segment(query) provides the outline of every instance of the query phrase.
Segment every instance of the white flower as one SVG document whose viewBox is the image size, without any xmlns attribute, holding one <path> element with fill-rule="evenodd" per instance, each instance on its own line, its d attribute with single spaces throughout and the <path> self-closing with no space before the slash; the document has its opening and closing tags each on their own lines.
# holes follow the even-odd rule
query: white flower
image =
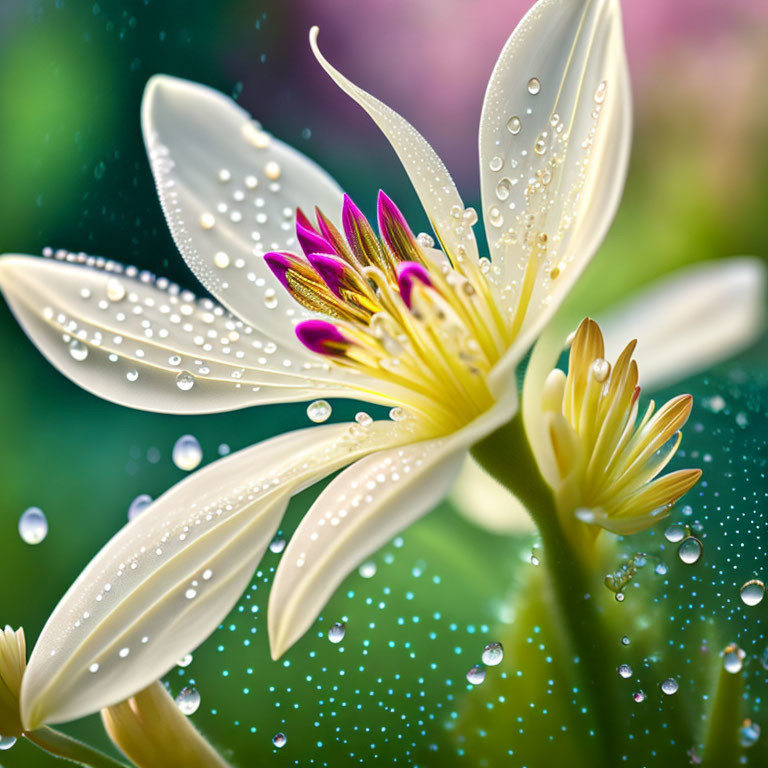
<svg viewBox="0 0 768 768">
<path fill-rule="evenodd" d="M 512 418 L 518 409 L 514 369 L 582 271 L 610 224 L 623 186 L 630 139 L 630 98 L 618 0 L 540 0 L 507 42 L 490 80 L 479 127 L 483 218 L 492 258 L 480 258 L 472 230 L 477 215 L 466 207 L 440 159 L 409 123 L 335 71 L 311 44 L 330 76 L 371 115 L 392 143 L 415 187 L 441 246 L 440 253 L 413 235 L 388 199 L 380 200 L 380 239 L 324 171 L 268 134 L 232 101 L 202 86 L 159 75 L 148 84 L 142 109 L 144 135 L 163 208 L 178 248 L 198 278 L 222 304 L 198 300 L 164 281 L 100 259 L 68 254 L 59 261 L 7 255 L 0 264 L 0 283 L 15 314 L 35 343 L 59 369 L 90 391 L 132 407 L 175 413 L 207 413 L 265 403 L 346 397 L 398 407 L 407 418 L 364 425 L 326 425 L 279 436 L 215 463 L 173 488 L 115 536 L 86 568 L 53 613 L 32 654 L 22 687 L 21 710 L 25 727 L 71 719 L 124 699 L 159 677 L 214 630 L 245 588 L 293 493 L 354 461 L 316 500 L 284 553 L 271 593 L 268 628 L 275 657 L 299 639 L 349 570 L 445 495 L 469 448 Z M 322 209 L 315 226 L 297 210 Z"/>
</svg>

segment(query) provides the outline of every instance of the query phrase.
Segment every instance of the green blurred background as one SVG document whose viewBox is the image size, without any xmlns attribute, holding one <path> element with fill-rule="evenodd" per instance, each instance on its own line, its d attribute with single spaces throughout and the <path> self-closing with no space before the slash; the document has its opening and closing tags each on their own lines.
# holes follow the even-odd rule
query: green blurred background
<svg viewBox="0 0 768 768">
<path fill-rule="evenodd" d="M 426 227 L 414 195 L 388 147 L 360 111 L 335 91 L 308 53 L 307 30 L 320 22 L 325 52 L 345 71 L 404 114 L 431 139 L 462 187 L 466 202 L 479 208 L 475 135 L 482 96 L 496 54 L 527 6 L 523 0 L 226 0 L 219 2 L 4 0 L 0 8 L 0 173 L 0 252 L 38 253 L 47 246 L 99 254 L 157 272 L 199 291 L 173 246 L 156 199 L 139 129 L 138 113 L 143 85 L 151 74 L 163 72 L 205 82 L 235 97 L 273 132 L 319 161 L 369 213 L 380 186 L 400 203 L 417 231 Z M 445 504 L 376 556 L 375 576 L 352 575 L 311 633 L 280 664 L 268 660 L 264 615 L 270 575 L 280 555 L 269 552 L 249 594 L 189 665 L 168 675 L 173 693 L 193 680 L 203 697 L 195 720 L 240 764 L 338 765 L 374 761 L 411 765 L 479 764 L 450 733 L 468 693 L 464 673 L 511 617 L 507 605 L 531 548 L 530 536 L 498 537 L 471 526 Z M 626 194 L 615 226 L 572 300 L 583 311 L 595 312 L 636 287 L 689 262 L 768 252 L 768 99 L 764 87 L 768 56 L 768 8 L 760 1 L 648 0 L 624 8 L 636 106 L 636 137 Z M 160 494 L 183 475 L 169 460 L 173 442 L 184 433 L 197 435 L 210 462 L 223 442 L 235 450 L 284 429 L 307 425 L 304 406 L 265 408 L 234 414 L 190 418 L 137 413 L 97 399 L 68 382 L 42 359 L 0 303 L 0 356 L 6 372 L 0 379 L 0 532 L 0 622 L 25 626 L 30 646 L 59 597 L 93 554 L 124 523 L 129 503 L 139 493 Z M 51 525 L 47 539 L 33 548 L 17 536 L 18 516 L 31 505 L 42 507 Z M 23 743 L 0 755 L 1 766 L 49 766 L 55 762 Z M 726 370 L 711 378 L 690 385 L 706 401 L 718 387 L 734 386 Z M 66 728 L 109 748 L 96 717 Z M 331 622 L 349 619 L 345 643 L 336 647 L 321 637 Z M 756 417 L 765 413 L 765 380 L 757 377 L 748 394 Z M 764 370 L 765 342 L 739 362 L 740 370 Z M 293 502 L 284 531 L 289 533 L 311 497 L 308 493 Z M 285 749 L 274 750 L 270 738 L 280 730 L 289 737 Z M 353 405 L 337 403 L 333 418 L 353 415 Z"/>
</svg>

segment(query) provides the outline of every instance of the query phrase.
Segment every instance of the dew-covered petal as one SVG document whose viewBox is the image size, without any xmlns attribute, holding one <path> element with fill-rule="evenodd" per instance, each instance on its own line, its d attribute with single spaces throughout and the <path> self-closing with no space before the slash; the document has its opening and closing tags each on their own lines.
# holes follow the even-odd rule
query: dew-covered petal
<svg viewBox="0 0 768 768">
<path fill-rule="evenodd" d="M 433 228 L 445 249 L 468 270 L 474 269 L 478 256 L 477 244 L 471 229 L 463 217 L 464 205 L 454 182 L 444 164 L 434 150 L 415 128 L 395 111 L 354 84 L 331 65 L 320 52 L 317 42 L 318 28 L 314 27 L 310 33 L 310 42 L 314 53 L 320 63 L 336 84 L 365 110 L 387 137 L 409 176 Z"/>
<path fill-rule="evenodd" d="M 487 274 L 496 284 L 504 304 L 511 313 L 523 292 L 523 274 L 531 258 L 536 272 L 536 280 L 518 340 L 508 354 L 515 363 L 548 320 L 600 244 L 618 205 L 626 171 L 631 131 L 630 89 L 623 42 L 619 0 L 541 0 L 528 13 L 506 43 L 489 82 L 481 117 L 480 148 L 483 214 L 494 264 Z"/>
<path fill-rule="evenodd" d="M 249 324 L 288 344 L 297 345 L 292 332 L 294 322 L 307 314 L 286 294 L 262 260 L 264 252 L 300 249 L 294 227 L 297 207 L 311 210 L 317 205 L 334 218 L 340 214 L 343 194 L 331 177 L 305 156 L 266 133 L 245 110 L 223 94 L 202 85 L 158 74 L 147 84 L 142 105 L 142 129 L 166 220 L 179 250 L 199 280 L 223 304 Z"/>
<path fill-rule="evenodd" d="M 23 680 L 21 700 L 23 722 L 27 728 L 74 719 L 125 699 L 164 675 L 179 659 L 199 645 L 218 625 L 239 598 L 278 526 L 291 494 L 368 453 L 420 437 L 406 422 L 375 422 L 364 429 L 344 424 L 315 427 L 282 435 L 215 462 L 170 489 L 113 537 L 88 565 L 57 606 L 40 635 Z"/>
<path fill-rule="evenodd" d="M 762 262 L 754 258 L 737 258 L 700 264 L 677 271 L 643 290 L 601 319 L 609 357 L 634 337 L 639 339 L 635 357 L 638 361 L 641 385 L 645 388 L 660 388 L 733 356 L 755 341 L 764 328 L 766 291 L 766 270 Z"/>
<path fill-rule="evenodd" d="M 165 279 L 93 257 L 71 256 L 77 263 L 9 254 L 0 259 L 0 286 L 22 327 L 47 358 L 63 373 L 84 388 L 111 401 L 145 410 L 178 413 L 218 412 L 263 403 L 305 400 L 320 396 L 349 396 L 349 390 L 333 379 L 355 380 L 354 374 L 330 372 L 325 361 L 274 342 L 210 300 L 200 300 Z"/>
<path fill-rule="evenodd" d="M 359 461 L 340 474 L 320 495 L 300 524 L 284 553 L 276 573 L 269 600 L 269 633 L 273 658 L 278 658 L 305 633 L 339 584 L 349 572 L 401 530 L 430 510 L 448 492 L 470 447 L 513 417 L 517 406 L 517 390 L 510 385 L 503 399 L 463 429 L 451 435 L 380 451 Z"/>
</svg>

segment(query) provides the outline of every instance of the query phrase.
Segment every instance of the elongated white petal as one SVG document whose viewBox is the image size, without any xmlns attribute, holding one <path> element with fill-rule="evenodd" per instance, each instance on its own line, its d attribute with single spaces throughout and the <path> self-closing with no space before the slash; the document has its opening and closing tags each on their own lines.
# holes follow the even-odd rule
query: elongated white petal
<svg viewBox="0 0 768 768">
<path fill-rule="evenodd" d="M 23 722 L 29 730 L 47 722 L 59 722 L 76 718 L 121 701 L 165 674 L 179 658 L 196 647 L 215 629 L 240 596 L 277 527 L 290 496 L 298 490 L 366 454 L 419 436 L 403 423 L 377 422 L 362 430 L 356 425 L 330 425 L 293 432 L 264 442 L 212 464 L 172 488 L 124 528 L 98 553 L 62 599 L 44 628 L 30 660 L 22 685 L 21 704 Z"/>
<path fill-rule="evenodd" d="M 634 356 L 638 362 L 641 386 L 648 388 L 662 387 L 731 357 L 755 341 L 764 328 L 766 295 L 766 268 L 760 260 L 753 258 L 739 258 L 700 264 L 680 270 L 653 284 L 601 318 L 609 360 L 632 338 L 638 338 L 638 346 Z"/>
<path fill-rule="evenodd" d="M 499 534 L 526 533 L 536 530 L 533 522 L 524 505 L 508 490 L 486 472 L 472 457 L 468 456 L 462 467 L 450 495 L 450 499 L 456 507 L 466 518 L 480 527 Z"/>
<path fill-rule="evenodd" d="M 276 573 L 269 600 L 269 633 L 273 658 L 278 658 L 305 633 L 339 584 L 353 568 L 398 532 L 430 510 L 447 492 L 454 480 L 469 447 L 495 430 L 514 415 L 517 405 L 517 390 L 511 385 L 502 400 L 463 429 L 451 435 L 379 452 L 359 461 L 339 475 L 323 492 L 303 519 L 286 549 Z"/>
<path fill-rule="evenodd" d="M 540 0 L 528 13 L 505 45 L 488 85 L 480 125 L 480 150 L 483 214 L 495 268 L 488 273 L 497 283 L 512 308 L 522 290 L 522 275 L 532 252 L 537 271 L 531 302 L 518 341 L 509 354 L 514 361 L 540 332 L 601 242 L 617 208 L 626 173 L 631 131 L 630 89 L 623 42 L 619 0 Z"/>
<path fill-rule="evenodd" d="M 82 387 L 109 400 L 145 410 L 178 413 L 198 413 L 224 411 L 261 403 L 304 400 L 319 396 L 350 395 L 346 388 L 335 383 L 319 358 L 311 362 L 251 328 L 209 300 L 199 300 L 165 280 L 110 262 L 103 269 L 35 257 L 7 256 L 0 258 L 0 285 L 19 322 L 36 345 L 57 368 Z"/>
<path fill-rule="evenodd" d="M 457 188 L 443 162 L 422 135 L 408 122 L 395 111 L 353 83 L 330 64 L 320 51 L 317 42 L 318 28 L 314 27 L 310 33 L 310 42 L 314 53 L 320 63 L 337 85 L 363 108 L 387 137 L 409 176 L 435 232 L 445 248 L 453 257 L 466 263 L 467 268 L 472 269 L 478 258 L 477 245 L 471 229 L 462 218 L 465 208 Z"/>
<path fill-rule="evenodd" d="M 264 132 L 245 110 L 223 94 L 202 85 L 158 74 L 147 83 L 142 106 L 142 128 L 161 203 L 174 240 L 191 269 L 211 293 L 241 319 L 288 345 L 299 345 L 293 334 L 293 323 L 307 313 L 288 296 L 262 259 L 263 252 L 274 250 L 299 250 L 294 227 L 296 207 L 312 210 L 317 204 L 330 217 L 341 216 L 342 192 L 330 176 L 305 156 Z"/>
</svg>

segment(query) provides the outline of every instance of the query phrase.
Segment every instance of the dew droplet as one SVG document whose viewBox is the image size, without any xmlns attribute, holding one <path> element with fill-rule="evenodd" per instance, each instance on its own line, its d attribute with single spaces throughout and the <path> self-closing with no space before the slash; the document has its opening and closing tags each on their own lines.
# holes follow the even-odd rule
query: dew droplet
<svg viewBox="0 0 768 768">
<path fill-rule="evenodd" d="M 546 151 L 547 145 L 546 141 L 544 137 L 540 135 L 536 140 L 534 146 L 534 150 L 537 155 L 544 155 Z"/>
<path fill-rule="evenodd" d="M 490 224 L 494 227 L 501 227 L 504 221 L 503 216 L 499 208 L 495 206 L 488 209 L 488 219 Z"/>
<path fill-rule="evenodd" d="M 479 685 L 485 680 L 486 670 L 484 666 L 480 665 L 474 665 L 466 672 L 466 678 L 468 682 L 474 685 Z"/>
<path fill-rule="evenodd" d="M 595 381 L 602 384 L 607 379 L 610 372 L 610 365 L 607 360 L 600 358 L 596 358 L 591 365 L 591 372 Z"/>
<path fill-rule="evenodd" d="M 742 671 L 745 653 L 740 647 L 735 644 L 730 644 L 723 650 L 723 666 L 726 671 L 732 674 L 736 674 Z"/>
<path fill-rule="evenodd" d="M 132 369 L 126 372 L 126 379 L 130 382 L 135 382 L 139 378 L 139 374 L 137 370 Z"/>
<path fill-rule="evenodd" d="M 307 408 L 307 415 L 312 422 L 317 423 L 323 423 L 331 416 L 332 410 L 331 406 L 326 400 L 318 400 L 311 403 Z"/>
<path fill-rule="evenodd" d="M 391 420 L 397 422 L 402 421 L 407 418 L 407 412 L 403 409 L 397 406 L 389 410 L 389 416 Z"/>
<path fill-rule="evenodd" d="M 478 216 L 476 211 L 473 207 L 468 207 L 463 211 L 462 216 L 463 221 L 467 226 L 471 227 L 475 225 L 478 220 Z"/>
<path fill-rule="evenodd" d="M 215 266 L 221 269 L 224 269 L 228 267 L 230 263 L 230 259 L 227 253 L 222 251 L 218 251 L 214 256 L 214 262 Z"/>
<path fill-rule="evenodd" d="M 276 161 L 270 161 L 265 165 L 264 172 L 268 179 L 275 181 L 280 177 L 281 173 L 281 167 Z"/>
<path fill-rule="evenodd" d="M 365 427 L 370 425 L 373 421 L 372 417 L 368 413 L 360 411 L 355 416 L 355 421 L 360 425 Z"/>
<path fill-rule="evenodd" d="M 287 742 L 287 738 L 285 734 L 281 732 L 274 734 L 272 740 L 272 744 L 277 748 L 283 748 Z"/>
<path fill-rule="evenodd" d="M 528 92 L 532 95 L 536 95 L 540 92 L 541 88 L 541 84 L 538 78 L 532 77 L 529 81 L 527 86 Z"/>
<path fill-rule="evenodd" d="M 679 685 L 677 681 L 673 678 L 667 678 L 661 683 L 660 687 L 663 693 L 667 695 L 672 695 L 676 693 L 679 689 Z"/>
<path fill-rule="evenodd" d="M 740 746 L 744 748 L 748 748 L 754 745 L 759 739 L 761 731 L 760 727 L 757 723 L 753 723 L 750 719 L 745 719 L 739 729 L 738 733 Z"/>
<path fill-rule="evenodd" d="M 686 534 L 686 529 L 684 525 L 678 523 L 670 526 L 666 529 L 664 534 L 666 539 L 672 543 L 676 543 L 682 541 Z"/>
<path fill-rule="evenodd" d="M 88 356 L 88 347 L 83 342 L 78 339 L 73 339 L 69 344 L 69 352 L 71 357 L 78 362 L 84 361 Z"/>
<path fill-rule="evenodd" d="M 507 129 L 511 134 L 516 135 L 520 133 L 522 125 L 520 118 L 516 116 L 512 116 L 507 123 Z"/>
<path fill-rule="evenodd" d="M 107 297 L 110 301 L 117 302 L 121 301 L 126 296 L 126 290 L 122 282 L 115 278 L 111 278 L 107 281 L 106 288 L 106 293 Z"/>
<path fill-rule="evenodd" d="M 346 630 L 346 624 L 342 622 L 337 622 L 332 625 L 328 631 L 328 640 L 332 643 L 337 644 L 341 642 L 344 638 Z"/>
<path fill-rule="evenodd" d="M 484 664 L 488 666 L 496 666 L 502 662 L 504 653 L 502 644 L 499 642 L 493 642 L 486 645 L 482 653 L 481 659 Z"/>
<path fill-rule="evenodd" d="M 765 585 L 760 579 L 753 579 L 744 583 L 740 590 L 741 599 L 744 604 L 751 607 L 760 603 L 763 599 L 765 591 Z"/>
<path fill-rule="evenodd" d="M 201 699 L 200 695 L 196 688 L 189 686 L 185 686 L 180 692 L 176 698 L 176 703 L 180 711 L 185 715 L 189 716 L 195 713 L 199 707 Z"/>
<path fill-rule="evenodd" d="M 511 180 L 507 177 L 503 177 L 505 178 L 500 179 L 496 186 L 496 196 L 500 201 L 504 201 L 508 199 L 510 195 L 511 189 Z"/>
<path fill-rule="evenodd" d="M 629 637 L 627 635 L 623 635 L 621 639 L 621 644 L 625 646 L 626 646 L 630 645 L 631 641 Z"/>
<path fill-rule="evenodd" d="M 209 230 L 213 228 L 215 224 L 215 217 L 210 213 L 203 213 L 200 218 L 200 223 L 201 227 L 205 230 Z"/>
<path fill-rule="evenodd" d="M 641 690 L 640 690 L 633 693 L 633 700 L 638 703 L 644 702 L 646 698 L 646 694 Z"/>
<path fill-rule="evenodd" d="M 607 83 L 604 79 L 598 86 L 596 90 L 594 95 L 594 99 L 597 104 L 601 104 L 605 101 L 607 89 Z"/>
<path fill-rule="evenodd" d="M 489 166 L 490 170 L 495 172 L 500 171 L 503 166 L 504 161 L 502 157 L 497 155 L 498 156 L 493 156 L 489 162 Z"/>
<path fill-rule="evenodd" d="M 273 539 L 269 546 L 270 552 L 278 554 L 284 551 L 286 544 L 286 540 L 282 538 L 278 537 L 278 538 Z"/>
<path fill-rule="evenodd" d="M 176 386 L 183 391 L 188 391 L 192 389 L 195 383 L 195 378 L 189 371 L 181 371 L 176 377 Z"/>
<path fill-rule="evenodd" d="M 191 587 L 185 591 L 185 598 L 188 600 L 193 600 L 197 595 L 197 590 Z"/>
<path fill-rule="evenodd" d="M 140 494 L 134 498 L 129 507 L 127 516 L 129 521 L 131 521 L 146 509 L 151 504 L 153 500 L 151 496 L 147 494 Z"/>
<path fill-rule="evenodd" d="M 195 436 L 187 434 L 180 437 L 174 445 L 172 452 L 172 460 L 177 467 L 185 471 L 192 471 L 199 465 L 202 459 L 202 449 L 199 442 Z"/>
<path fill-rule="evenodd" d="M 688 536 L 683 540 L 678 549 L 678 555 L 681 561 L 687 564 L 695 564 L 701 557 L 703 550 L 702 542 L 697 538 L 693 536 Z"/>
<path fill-rule="evenodd" d="M 367 579 L 371 578 L 376 575 L 377 569 L 376 565 L 373 561 L 369 561 L 362 564 L 359 569 L 359 572 L 362 577 Z"/>
<path fill-rule="evenodd" d="M 434 238 L 426 233 L 422 232 L 417 235 L 416 239 L 419 245 L 424 248 L 433 248 L 435 244 Z"/>
<path fill-rule="evenodd" d="M 186 668 L 193 662 L 193 656 L 190 652 L 177 661 L 176 664 L 179 667 Z"/>
<path fill-rule="evenodd" d="M 48 531 L 48 524 L 46 516 L 40 508 L 36 507 L 30 507 L 23 512 L 19 519 L 18 526 L 18 530 L 22 540 L 28 544 L 33 545 L 39 544 L 46 538 Z"/>
<path fill-rule="evenodd" d="M 630 665 L 626 664 L 620 664 L 617 669 L 619 676 L 625 679 L 631 677 L 632 673 L 632 669 Z"/>
<path fill-rule="evenodd" d="M 17 738 L 13 736 L 3 737 L 5 736 L 0 736 L 0 751 L 6 751 L 11 749 L 17 742 Z"/>
</svg>

